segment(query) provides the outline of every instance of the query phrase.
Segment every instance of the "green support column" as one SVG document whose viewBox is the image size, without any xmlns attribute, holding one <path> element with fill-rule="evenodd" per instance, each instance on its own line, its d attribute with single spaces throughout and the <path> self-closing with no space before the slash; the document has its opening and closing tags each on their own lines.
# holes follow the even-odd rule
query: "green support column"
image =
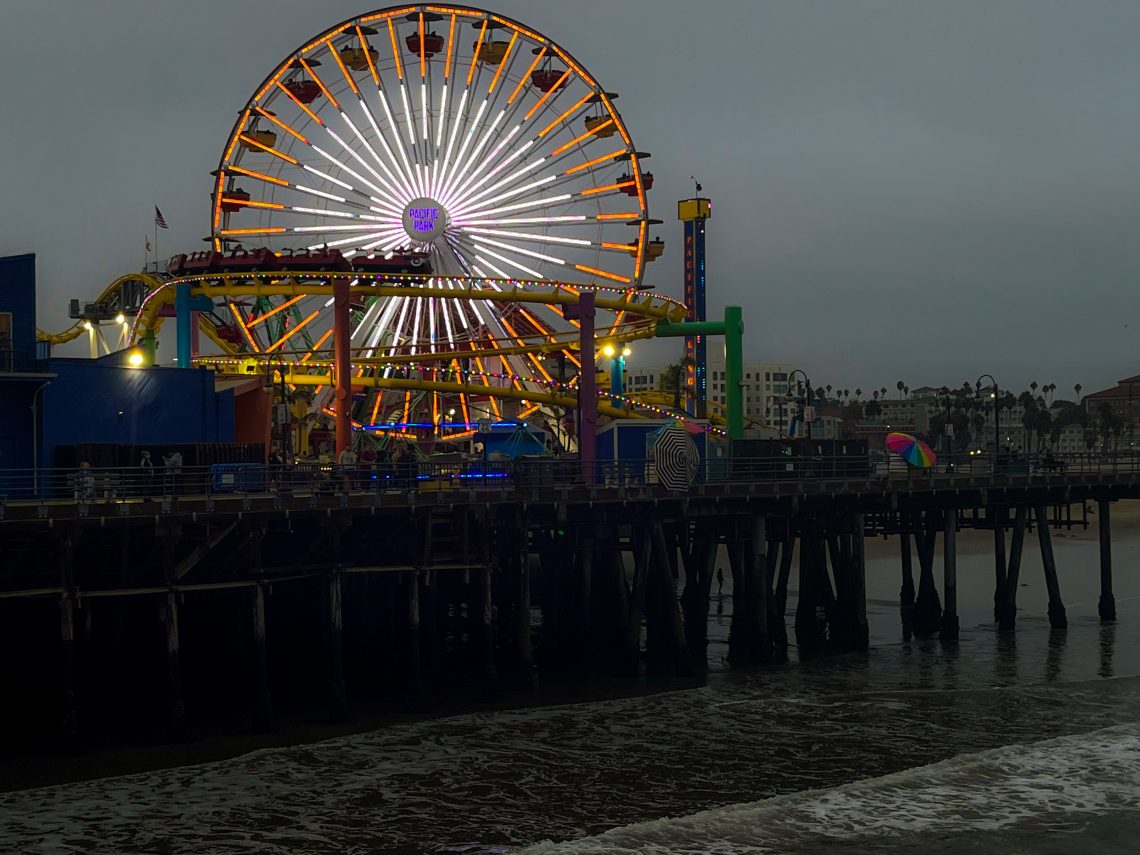
<svg viewBox="0 0 1140 855">
<path fill-rule="evenodd" d="M 744 430 L 743 351 L 743 323 L 741 306 L 726 306 L 725 311 L 724 327 L 725 347 L 727 431 L 730 439 L 743 439 Z"/>
<path fill-rule="evenodd" d="M 657 323 L 654 334 L 658 337 L 675 337 L 715 335 L 725 335 L 727 431 L 730 439 L 742 439 L 744 431 L 743 392 L 743 323 L 741 307 L 729 306 L 725 308 L 724 321 L 715 321 L 676 323 L 663 319 Z"/>
<path fill-rule="evenodd" d="M 156 361 L 157 342 L 155 338 L 153 330 L 147 329 L 141 339 L 139 339 L 139 345 L 142 351 L 144 358 L 143 366 L 150 367 L 154 365 Z"/>
</svg>

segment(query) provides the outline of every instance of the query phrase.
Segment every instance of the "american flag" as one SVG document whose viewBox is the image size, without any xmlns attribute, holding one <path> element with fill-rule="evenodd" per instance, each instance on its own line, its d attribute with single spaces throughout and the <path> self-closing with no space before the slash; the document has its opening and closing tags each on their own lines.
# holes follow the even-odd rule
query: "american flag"
<svg viewBox="0 0 1140 855">
<path fill-rule="evenodd" d="M 157 226 L 164 229 L 168 228 L 168 226 L 165 219 L 160 211 L 156 205 L 155 210 L 155 216 L 154 221 Z"/>
</svg>

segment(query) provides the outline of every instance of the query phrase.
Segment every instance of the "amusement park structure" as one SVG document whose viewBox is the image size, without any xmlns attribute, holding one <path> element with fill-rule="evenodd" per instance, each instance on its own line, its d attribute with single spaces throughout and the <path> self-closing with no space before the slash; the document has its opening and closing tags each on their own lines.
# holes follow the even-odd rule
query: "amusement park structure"
<svg viewBox="0 0 1140 855">
<path fill-rule="evenodd" d="M 706 321 L 706 277 L 705 224 L 711 215 L 711 203 L 709 199 L 698 196 L 678 202 L 678 217 L 684 224 L 683 256 L 684 274 L 684 298 L 688 311 L 687 317 L 689 321 L 701 323 Z M 705 335 L 694 334 L 685 336 L 686 380 L 692 394 L 693 407 L 689 412 L 699 418 L 705 418 L 707 407 L 707 344 Z M 738 382 L 729 386 L 729 394 L 740 389 Z M 697 182 L 696 189 L 699 195 L 702 186 Z"/>
<path fill-rule="evenodd" d="M 476 8 L 420 4 L 365 13 L 318 34 L 282 59 L 250 95 L 224 145 L 212 180 L 209 249 L 172 256 L 164 274 L 132 274 L 115 281 L 95 303 L 71 306 L 76 326 L 45 339 L 58 343 L 89 333 L 94 354 L 100 322 L 127 319 L 122 343 L 136 349 L 135 364 L 154 364 L 157 335 L 166 317 L 175 317 L 178 367 L 207 366 L 220 373 L 266 373 L 284 408 L 334 420 L 337 453 L 351 444 L 353 429 L 445 443 L 470 437 L 480 425 L 538 419 L 563 429 L 565 447 L 591 458 L 586 429 L 598 412 L 618 418 L 652 414 L 629 398 L 597 399 L 593 374 L 594 351 L 655 335 L 683 335 L 696 355 L 697 415 L 703 417 L 705 336 L 725 329 L 704 319 L 703 226 L 709 200 L 696 198 L 697 215 L 686 221 L 686 305 L 644 286 L 646 269 L 665 249 L 660 237 L 649 240 L 648 193 L 654 178 L 615 105 L 616 98 L 558 43 L 508 18 Z M 729 398 L 729 434 L 743 431 Z M 700 249 L 690 249 L 692 229 L 700 230 Z M 688 273 L 694 258 L 700 261 L 699 282 Z M 732 326 L 739 355 L 739 310 Z"/>
</svg>

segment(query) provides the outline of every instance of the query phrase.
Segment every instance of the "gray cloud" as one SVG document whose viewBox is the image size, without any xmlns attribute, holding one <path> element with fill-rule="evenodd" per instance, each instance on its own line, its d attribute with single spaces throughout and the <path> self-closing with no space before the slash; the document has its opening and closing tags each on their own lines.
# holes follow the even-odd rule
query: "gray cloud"
<svg viewBox="0 0 1140 855">
<path fill-rule="evenodd" d="M 715 202 L 709 234 L 710 314 L 731 302 L 745 306 L 748 359 L 796 360 L 819 382 L 837 386 L 959 383 L 987 370 L 1012 388 L 1036 381 L 1096 388 L 1136 371 L 1140 208 L 1139 4 L 1123 3 L 681 2 L 502 2 L 494 7 L 544 32 L 571 50 L 607 88 L 621 92 L 618 105 L 658 179 L 650 201 L 669 247 L 650 277 L 665 292 L 680 296 L 680 233 L 674 201 L 690 193 L 695 173 Z M 274 64 L 317 31 L 369 8 L 358 3 L 286 4 L 263 2 L 20 2 L 6 4 L 0 59 L 6 83 L 0 179 L 0 252 L 39 252 L 41 326 L 62 328 L 69 296 L 90 296 L 120 273 L 139 266 L 156 202 L 172 226 L 160 234 L 162 255 L 197 246 L 207 232 L 209 177 L 237 111 Z M 675 342 L 639 347 L 635 361 L 673 357 Z"/>
</svg>

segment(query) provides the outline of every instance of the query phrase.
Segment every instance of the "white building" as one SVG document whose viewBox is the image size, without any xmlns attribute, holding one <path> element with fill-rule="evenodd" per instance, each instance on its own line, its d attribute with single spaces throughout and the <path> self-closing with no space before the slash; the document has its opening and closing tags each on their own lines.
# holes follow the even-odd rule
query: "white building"
<svg viewBox="0 0 1140 855">
<path fill-rule="evenodd" d="M 797 366 L 786 363 L 768 363 L 750 362 L 744 364 L 743 391 L 745 420 L 783 430 L 791 416 L 791 409 L 785 400 L 789 390 L 788 377 Z M 642 366 L 627 363 L 624 376 L 625 388 L 630 393 L 658 391 L 660 378 L 669 366 L 663 365 Z M 723 358 L 710 359 L 708 365 L 707 388 L 708 399 L 718 411 L 726 404 L 726 372 Z"/>
</svg>

